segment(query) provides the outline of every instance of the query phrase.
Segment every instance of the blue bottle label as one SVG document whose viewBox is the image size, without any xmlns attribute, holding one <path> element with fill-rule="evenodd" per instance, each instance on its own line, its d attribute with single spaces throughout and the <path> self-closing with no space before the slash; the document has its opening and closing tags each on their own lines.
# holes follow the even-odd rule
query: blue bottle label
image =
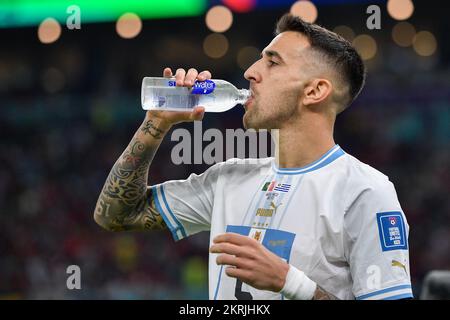
<svg viewBox="0 0 450 320">
<path fill-rule="evenodd" d="M 210 80 L 207 80 L 203 81 L 197 81 L 195 82 L 191 92 L 193 94 L 209 94 L 213 92 L 216 86 L 214 82 Z"/>
<path fill-rule="evenodd" d="M 195 81 L 194 85 L 192 88 L 191 94 L 209 94 L 213 92 L 215 88 L 216 84 L 211 80 L 206 80 L 202 81 Z M 168 82 L 168 86 L 172 87 L 176 86 L 176 81 L 170 80 Z"/>
</svg>

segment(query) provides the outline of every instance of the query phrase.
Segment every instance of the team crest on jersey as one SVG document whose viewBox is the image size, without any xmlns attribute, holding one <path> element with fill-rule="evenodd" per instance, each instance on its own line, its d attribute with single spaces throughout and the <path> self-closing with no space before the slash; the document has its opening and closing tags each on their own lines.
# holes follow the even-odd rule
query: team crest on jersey
<svg viewBox="0 0 450 320">
<path fill-rule="evenodd" d="M 265 195 L 268 201 L 269 200 L 274 200 L 279 194 L 275 192 L 267 192 Z"/>
<path fill-rule="evenodd" d="M 266 231 L 265 229 L 255 228 L 251 228 L 249 231 L 249 232 L 248 236 L 254 239 L 259 242 L 262 242 L 265 236 Z"/>
<path fill-rule="evenodd" d="M 377 214 L 377 221 L 379 232 L 380 240 L 382 251 L 398 250 L 400 249 L 407 250 L 407 239 L 405 226 L 403 218 L 401 212 L 381 212 Z"/>
<path fill-rule="evenodd" d="M 265 183 L 261 191 L 272 191 L 285 192 L 289 192 L 291 186 L 290 184 L 282 183 L 278 183 L 275 181 L 270 181 Z"/>
</svg>

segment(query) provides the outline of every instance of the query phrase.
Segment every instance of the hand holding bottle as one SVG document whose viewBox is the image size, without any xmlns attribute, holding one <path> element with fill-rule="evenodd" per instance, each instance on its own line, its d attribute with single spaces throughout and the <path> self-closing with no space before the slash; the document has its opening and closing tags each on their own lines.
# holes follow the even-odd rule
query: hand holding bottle
<svg viewBox="0 0 450 320">
<path fill-rule="evenodd" d="M 152 109 L 148 110 L 146 114 L 146 119 L 150 119 L 157 120 L 169 127 L 177 123 L 194 121 L 198 120 L 202 120 L 205 110 L 203 106 L 196 106 L 192 109 L 189 109 L 185 111 L 181 111 L 175 112 L 171 111 Z M 201 81 L 211 79 L 211 73 L 206 70 L 199 73 L 196 69 L 192 68 L 187 71 L 181 68 L 177 69 L 174 77 L 171 68 L 165 68 L 163 72 L 163 77 L 175 82 L 176 86 L 190 88 L 192 87 L 196 80 Z"/>
<path fill-rule="evenodd" d="M 154 77 L 144 77 L 142 84 L 142 91 L 141 96 L 143 109 L 148 110 L 155 110 L 176 111 L 182 113 L 189 111 L 194 111 L 196 106 L 202 106 L 206 112 L 223 112 L 228 110 L 239 104 L 244 104 L 250 96 L 250 91 L 246 89 L 242 89 L 238 90 L 233 84 L 223 80 L 211 79 L 211 75 L 208 70 L 198 74 L 195 69 L 190 69 L 187 73 L 182 69 L 178 69 L 174 78 L 166 79 L 172 75 L 170 69 L 166 68 L 164 74 L 166 78 Z"/>
</svg>

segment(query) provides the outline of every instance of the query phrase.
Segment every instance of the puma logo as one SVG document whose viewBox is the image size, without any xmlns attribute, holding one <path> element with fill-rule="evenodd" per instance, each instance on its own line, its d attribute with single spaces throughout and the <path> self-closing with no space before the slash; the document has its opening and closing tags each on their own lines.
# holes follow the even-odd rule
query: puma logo
<svg viewBox="0 0 450 320">
<path fill-rule="evenodd" d="M 402 268 L 405 272 L 406 276 L 407 275 L 407 271 L 405 265 L 400 262 L 396 260 L 392 260 L 391 265 L 393 267 L 397 267 Z"/>
<path fill-rule="evenodd" d="M 279 205 L 275 205 L 275 204 L 272 200 L 270 206 L 274 211 L 274 213 L 275 215 L 277 210 L 282 204 L 281 202 Z"/>
</svg>

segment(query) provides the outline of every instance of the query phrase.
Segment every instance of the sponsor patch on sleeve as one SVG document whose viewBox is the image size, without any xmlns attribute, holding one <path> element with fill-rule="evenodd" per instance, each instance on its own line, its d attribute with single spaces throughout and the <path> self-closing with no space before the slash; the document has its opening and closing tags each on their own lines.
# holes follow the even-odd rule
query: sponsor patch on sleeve
<svg viewBox="0 0 450 320">
<path fill-rule="evenodd" d="M 395 212 L 383 212 L 377 213 L 377 221 L 382 251 L 399 250 L 407 250 L 407 242 L 406 231 L 403 217 L 400 211 Z"/>
</svg>

